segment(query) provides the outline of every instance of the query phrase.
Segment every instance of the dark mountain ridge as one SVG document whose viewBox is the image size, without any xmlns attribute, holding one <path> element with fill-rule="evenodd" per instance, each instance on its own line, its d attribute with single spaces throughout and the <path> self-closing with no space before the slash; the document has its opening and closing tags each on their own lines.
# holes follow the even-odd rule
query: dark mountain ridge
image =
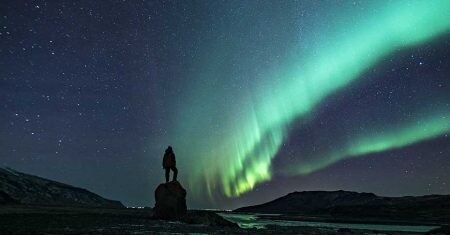
<svg viewBox="0 0 450 235">
<path fill-rule="evenodd" d="M 60 206 L 71 206 L 94 207 L 103 207 L 120 208 L 124 207 L 122 202 L 106 199 L 85 189 L 76 187 L 66 184 L 23 173 L 9 168 L 0 168 L 0 205 L 9 205 L 13 204 L 24 205 L 37 205 Z"/>
<path fill-rule="evenodd" d="M 258 205 L 239 208 L 233 211 L 238 212 L 276 214 L 312 215 L 338 217 L 389 218 L 400 219 L 425 218 L 430 220 L 443 221 L 450 221 L 450 195 L 435 195 L 415 196 L 393 197 L 386 197 L 378 196 L 372 193 L 362 193 L 339 190 L 341 191 L 314 191 L 294 192 L 269 202 Z"/>
</svg>

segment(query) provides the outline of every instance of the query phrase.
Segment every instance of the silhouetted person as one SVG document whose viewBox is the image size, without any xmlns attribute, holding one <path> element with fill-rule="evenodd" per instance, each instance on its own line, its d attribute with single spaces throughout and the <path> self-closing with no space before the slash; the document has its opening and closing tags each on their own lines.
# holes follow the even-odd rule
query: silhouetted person
<svg viewBox="0 0 450 235">
<path fill-rule="evenodd" d="M 169 182 L 170 174 L 170 170 L 174 171 L 173 172 L 173 181 L 176 181 L 177 179 L 177 175 L 178 171 L 176 167 L 176 162 L 175 155 L 173 151 L 171 146 L 167 146 L 169 147 L 165 150 L 165 153 L 163 159 L 163 167 L 165 170 L 166 183 Z"/>
</svg>

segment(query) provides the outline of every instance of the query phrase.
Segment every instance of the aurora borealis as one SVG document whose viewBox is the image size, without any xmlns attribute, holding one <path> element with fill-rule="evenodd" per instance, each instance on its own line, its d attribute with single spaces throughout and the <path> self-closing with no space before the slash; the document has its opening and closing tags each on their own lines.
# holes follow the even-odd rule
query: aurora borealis
<svg viewBox="0 0 450 235">
<path fill-rule="evenodd" d="M 239 105 L 244 112 L 237 117 L 230 117 L 233 122 L 230 127 L 231 131 L 230 136 L 220 136 L 219 145 L 226 150 L 214 152 L 215 157 L 203 160 L 206 166 L 201 168 L 200 177 L 218 179 L 226 196 L 237 196 L 250 190 L 258 183 L 271 180 L 271 162 L 288 133 L 288 126 L 297 119 L 309 114 L 324 98 L 348 85 L 370 67 L 396 49 L 415 45 L 439 35 L 450 28 L 450 16 L 446 13 L 450 8 L 450 4 L 446 1 L 429 3 L 419 2 L 412 4 L 405 2 L 398 2 L 381 6 L 380 13 L 370 17 L 356 26 L 342 23 L 346 31 L 353 26 L 353 34 L 347 35 L 332 32 L 328 36 L 335 41 L 331 43 L 322 42 L 326 45 L 323 49 L 319 43 L 319 53 L 307 56 L 309 61 L 305 61 L 292 55 L 288 63 L 294 66 L 282 66 L 280 73 L 268 71 L 267 75 L 260 78 L 263 84 L 250 95 L 249 101 Z M 345 157 L 358 156 L 363 154 L 402 146 L 446 133 L 450 130 L 450 125 L 447 119 L 449 112 L 443 112 L 430 119 L 430 127 L 417 127 L 413 125 L 402 128 L 396 132 L 374 137 L 375 139 L 362 140 L 344 152 L 332 154 L 323 158 L 316 156 L 313 161 L 319 161 L 308 168 L 309 163 L 300 161 L 298 168 L 300 173 L 309 173 Z M 216 182 L 207 182 L 209 188 Z M 231 163 L 223 166 L 223 162 Z M 212 170 L 204 170 L 208 166 Z M 198 152 L 207 152 L 206 149 Z"/>
<path fill-rule="evenodd" d="M 88 188 L 131 205 L 152 204 L 152 189 L 164 178 L 160 163 L 165 146 L 172 145 L 176 154 L 181 181 L 188 189 L 188 200 L 193 207 L 231 208 L 240 205 L 272 199 L 282 193 L 298 190 L 333 189 L 362 190 L 391 194 L 450 193 L 450 176 L 443 173 L 450 168 L 450 161 L 443 160 L 450 155 L 450 80 L 449 38 L 450 28 L 450 0 L 422 1 L 333 1 L 321 3 L 314 1 L 275 1 L 113 2 L 110 7 L 118 13 L 113 15 L 104 9 L 106 3 L 70 2 L 51 3 L 44 1 L 25 5 L 11 1 L 2 12 L 2 57 L 0 90 L 1 120 L 0 147 L 2 164 Z M 392 175 L 401 180 L 405 162 L 419 169 L 408 183 L 398 183 L 399 191 L 391 191 Z M 374 163 L 387 167 L 376 172 L 359 171 Z M 372 176 L 381 182 L 377 187 L 361 180 Z M 340 188 L 327 184 L 341 177 L 345 178 Z M 400 163 L 394 163 L 397 156 L 409 155 Z M 430 184 L 437 184 L 427 189 L 420 185 Z M 429 156 L 421 156 L 425 150 L 430 151 Z"/>
</svg>

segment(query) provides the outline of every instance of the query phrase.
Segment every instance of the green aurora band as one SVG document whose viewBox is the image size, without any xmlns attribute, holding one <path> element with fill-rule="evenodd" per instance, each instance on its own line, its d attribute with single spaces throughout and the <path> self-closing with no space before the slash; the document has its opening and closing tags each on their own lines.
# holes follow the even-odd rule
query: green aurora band
<svg viewBox="0 0 450 235">
<path fill-rule="evenodd" d="M 324 156 L 311 156 L 309 161 L 304 161 L 299 164 L 287 167 L 288 174 L 293 175 L 305 175 L 321 169 L 346 158 L 356 157 L 368 154 L 380 152 L 391 149 L 400 148 L 424 140 L 450 132 L 450 113 L 445 114 L 437 114 L 425 119 L 404 125 L 400 128 L 393 128 L 382 130 L 383 134 L 381 135 L 372 134 L 369 136 L 363 136 L 354 138 L 356 140 L 346 146 L 344 146 L 337 151 Z"/>
<path fill-rule="evenodd" d="M 208 150 L 204 147 L 194 147 L 202 144 L 187 143 L 185 147 L 202 154 L 199 158 L 198 165 L 190 176 L 190 186 L 197 192 L 207 192 L 212 199 L 218 190 L 228 197 L 236 197 L 251 190 L 259 183 L 270 180 L 273 175 L 271 163 L 290 131 L 290 125 L 299 120 L 306 120 L 326 97 L 343 89 L 361 76 L 360 75 L 397 50 L 418 45 L 448 32 L 450 25 L 450 0 L 426 1 L 408 1 L 377 2 L 377 8 L 371 16 L 366 16 L 363 21 L 349 24 L 349 16 L 329 20 L 340 26 L 324 32 L 323 41 L 318 41 L 315 52 L 307 56 L 297 56 L 295 48 L 282 66 L 275 66 L 262 76 L 251 94 L 243 98 L 233 114 L 228 116 L 223 125 L 225 127 L 220 136 L 215 137 L 213 132 L 201 138 L 210 145 L 219 146 Z M 449 120 L 444 118 L 448 113 L 435 113 L 422 123 L 429 123 L 425 126 L 412 122 L 381 135 L 368 135 L 334 153 L 316 158 L 308 163 L 303 162 L 289 170 L 293 174 L 308 174 L 348 157 L 355 157 L 370 153 L 383 151 L 404 146 L 449 132 L 450 130 Z M 180 140 L 177 146 L 182 146 L 186 139 Z M 325 37 L 334 39 L 326 41 Z M 297 46 L 302 46 L 300 40 Z"/>
</svg>

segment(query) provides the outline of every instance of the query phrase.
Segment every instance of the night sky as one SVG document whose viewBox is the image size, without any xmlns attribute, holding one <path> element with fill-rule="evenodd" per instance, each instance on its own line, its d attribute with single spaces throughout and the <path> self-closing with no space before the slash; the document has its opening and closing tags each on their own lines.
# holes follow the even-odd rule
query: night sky
<svg viewBox="0 0 450 235">
<path fill-rule="evenodd" d="M 391 196 L 434 194 L 450 194 L 450 11 L 450 0 L 418 1 L 163 1 L 12 1 L 2 1 L 0 11 L 0 165 L 85 188 L 108 198 L 119 200 L 128 206 L 154 206 L 153 191 L 164 180 L 162 157 L 167 146 L 172 145 L 176 155 L 180 181 L 188 191 L 188 208 L 231 208 L 268 201 L 293 191 L 314 190 L 342 190 L 362 191 Z"/>
</svg>

